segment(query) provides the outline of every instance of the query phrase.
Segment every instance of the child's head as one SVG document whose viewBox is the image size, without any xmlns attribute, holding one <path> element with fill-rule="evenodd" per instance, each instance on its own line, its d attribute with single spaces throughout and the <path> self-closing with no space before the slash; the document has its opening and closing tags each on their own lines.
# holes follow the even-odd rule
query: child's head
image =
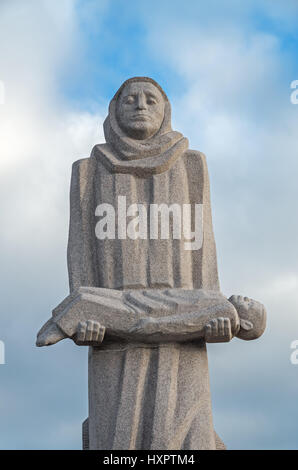
<svg viewBox="0 0 298 470">
<path fill-rule="evenodd" d="M 229 299 L 236 309 L 240 319 L 240 328 L 239 332 L 236 336 L 244 340 L 252 340 L 257 338 L 261 336 L 265 330 L 266 322 L 266 311 L 264 305 L 259 302 L 249 298 L 238 295 L 232 295 Z"/>
</svg>

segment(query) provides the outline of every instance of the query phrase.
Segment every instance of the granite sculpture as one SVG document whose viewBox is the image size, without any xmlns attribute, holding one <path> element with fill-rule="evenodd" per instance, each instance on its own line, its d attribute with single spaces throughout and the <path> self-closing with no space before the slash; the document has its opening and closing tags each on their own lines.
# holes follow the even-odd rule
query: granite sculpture
<svg viewBox="0 0 298 470">
<path fill-rule="evenodd" d="M 83 424 L 84 449 L 223 449 L 224 445 L 213 429 L 206 343 L 230 341 L 234 336 L 246 340 L 256 339 L 265 331 L 266 311 L 262 304 L 246 297 L 233 296 L 228 299 L 220 292 L 210 202 L 209 179 L 205 156 L 200 152 L 188 148 L 188 140 L 180 133 L 172 130 L 170 102 L 162 89 L 152 78 L 136 77 L 125 81 L 111 101 L 108 116 L 104 122 L 105 144 L 94 145 L 90 158 L 81 159 L 73 164 L 70 194 L 70 223 L 68 249 L 68 265 L 70 293 L 53 311 L 53 315 L 38 333 L 37 346 L 51 345 L 68 337 L 78 345 L 89 346 L 89 416 Z"/>
</svg>

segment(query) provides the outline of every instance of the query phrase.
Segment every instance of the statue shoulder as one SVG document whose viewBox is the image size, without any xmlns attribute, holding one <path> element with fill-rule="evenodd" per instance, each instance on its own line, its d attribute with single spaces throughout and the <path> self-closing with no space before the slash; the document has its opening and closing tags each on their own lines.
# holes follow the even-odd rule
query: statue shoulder
<svg viewBox="0 0 298 470">
<path fill-rule="evenodd" d="M 85 157 L 87 158 L 80 159 L 73 162 L 72 166 L 73 170 L 77 170 L 81 168 L 81 167 L 88 166 L 88 162 L 90 159 L 89 157 Z"/>
<path fill-rule="evenodd" d="M 202 171 L 202 172 L 206 172 L 208 173 L 206 157 L 204 153 L 200 151 L 191 149 L 187 149 L 189 150 L 186 150 L 184 155 L 185 160 L 191 167 L 195 167 Z"/>
<path fill-rule="evenodd" d="M 77 181 L 91 182 L 96 172 L 101 171 L 98 164 L 101 160 L 103 154 L 111 149 L 108 144 L 96 144 L 93 148 L 89 157 L 77 160 L 72 165 L 72 180 Z"/>
<path fill-rule="evenodd" d="M 88 158 L 79 159 L 72 164 L 71 183 L 71 195 L 75 197 L 78 196 L 81 198 L 84 194 L 86 195 L 92 192 L 93 183 L 94 179 L 96 160 L 88 157 Z"/>
<path fill-rule="evenodd" d="M 72 176 L 73 178 L 80 177 L 86 178 L 88 176 L 93 172 L 95 164 L 95 159 L 93 158 L 88 157 L 86 158 L 80 159 L 73 162 L 72 167 Z"/>
</svg>

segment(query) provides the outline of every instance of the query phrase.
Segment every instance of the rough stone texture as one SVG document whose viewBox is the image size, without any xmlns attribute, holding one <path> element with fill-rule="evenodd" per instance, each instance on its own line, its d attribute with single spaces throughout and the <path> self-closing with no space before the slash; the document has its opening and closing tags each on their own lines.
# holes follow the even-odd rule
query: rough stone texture
<svg viewBox="0 0 298 470">
<path fill-rule="evenodd" d="M 226 342 L 235 336 L 248 340 L 258 338 L 265 330 L 266 314 L 263 304 L 241 296 L 232 296 L 228 301 L 219 291 L 216 254 L 212 225 L 208 171 L 204 155 L 200 152 L 188 149 L 188 141 L 180 133 L 172 131 L 170 104 L 163 90 L 153 80 L 143 77 L 132 79 L 124 83 L 110 103 L 109 114 L 104 124 L 106 143 L 94 147 L 90 158 L 77 161 L 73 166 L 70 196 L 70 221 L 68 259 L 70 294 L 53 312 L 53 316 L 38 333 L 37 346 L 51 345 L 65 338 L 72 338 L 77 345 L 89 345 L 89 419 L 84 422 L 83 432 L 84 448 L 97 449 L 208 449 L 225 448 L 213 429 L 209 382 L 206 342 Z M 120 227 L 118 220 L 122 213 L 118 206 L 118 196 L 125 196 L 127 207 L 133 204 L 142 204 L 147 208 L 152 204 L 203 204 L 203 240 L 201 248 L 196 250 L 185 250 L 184 239 L 125 238 L 118 233 L 115 239 L 97 239 L 95 229 L 98 218 L 94 215 L 98 204 L 109 203 L 116 209 L 116 230 Z"/>
</svg>

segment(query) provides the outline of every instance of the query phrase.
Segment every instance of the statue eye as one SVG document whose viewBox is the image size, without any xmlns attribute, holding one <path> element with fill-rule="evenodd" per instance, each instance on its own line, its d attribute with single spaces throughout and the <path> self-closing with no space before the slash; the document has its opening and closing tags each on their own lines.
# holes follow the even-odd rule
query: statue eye
<svg viewBox="0 0 298 470">
<path fill-rule="evenodd" d="M 157 103 L 157 101 L 152 97 L 148 97 L 147 100 L 147 104 L 152 105 Z"/>
<path fill-rule="evenodd" d="M 133 104 L 134 102 L 135 101 L 133 96 L 131 95 L 130 95 L 126 97 L 124 101 L 125 104 Z"/>
</svg>

